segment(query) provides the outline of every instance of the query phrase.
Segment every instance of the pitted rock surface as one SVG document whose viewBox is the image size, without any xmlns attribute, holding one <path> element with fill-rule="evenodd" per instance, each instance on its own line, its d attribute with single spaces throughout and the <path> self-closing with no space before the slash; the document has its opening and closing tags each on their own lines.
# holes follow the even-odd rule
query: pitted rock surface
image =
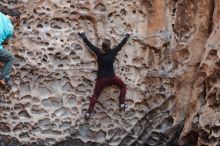
<svg viewBox="0 0 220 146">
<path fill-rule="evenodd" d="M 220 0 L 214 0 L 110 0 L 106 1 L 102 0 L 1 0 L 0 9 L 19 8 L 22 14 L 20 27 L 15 28 L 15 38 L 11 39 L 5 48 L 10 49 L 15 56 L 14 70 L 12 77 L 13 85 L 10 93 L 1 89 L 0 96 L 0 145 L 10 146 L 15 145 L 47 146 L 51 145 L 62 146 L 74 145 L 79 146 L 145 146 L 150 145 L 155 146 L 192 145 L 220 145 L 220 97 L 219 90 L 220 48 L 219 39 L 220 35 L 219 26 Z M 79 30 L 84 30 L 89 39 L 100 48 L 103 37 L 111 40 L 113 46 L 120 42 L 126 32 L 132 32 L 132 36 L 120 52 L 114 65 L 116 73 L 127 83 L 127 94 L 126 101 L 129 107 L 126 111 L 119 111 L 118 100 L 119 90 L 113 86 L 106 88 L 99 98 L 90 120 L 86 122 L 83 116 L 89 105 L 89 96 L 92 95 L 96 77 L 97 68 L 96 59 L 89 51 L 77 34 Z"/>
</svg>

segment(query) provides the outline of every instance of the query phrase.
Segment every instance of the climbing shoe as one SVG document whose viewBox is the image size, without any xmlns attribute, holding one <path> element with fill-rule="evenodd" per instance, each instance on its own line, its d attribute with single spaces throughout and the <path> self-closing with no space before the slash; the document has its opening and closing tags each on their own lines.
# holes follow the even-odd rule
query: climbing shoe
<svg viewBox="0 0 220 146">
<path fill-rule="evenodd" d="M 123 103 L 124 104 L 120 104 L 120 110 L 123 110 L 127 108 L 129 106 L 127 104 Z"/>
<path fill-rule="evenodd" d="M 89 120 L 90 116 L 90 113 L 86 112 L 84 118 L 86 119 L 84 120 Z"/>
</svg>

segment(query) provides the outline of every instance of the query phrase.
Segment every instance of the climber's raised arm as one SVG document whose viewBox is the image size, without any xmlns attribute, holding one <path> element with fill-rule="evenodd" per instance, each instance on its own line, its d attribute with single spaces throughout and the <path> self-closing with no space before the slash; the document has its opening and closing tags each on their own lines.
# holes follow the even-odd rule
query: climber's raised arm
<svg viewBox="0 0 220 146">
<path fill-rule="evenodd" d="M 113 47 L 113 51 L 117 52 L 116 53 L 121 50 L 123 46 L 127 41 L 130 36 L 130 33 L 126 33 L 125 36 L 121 42 L 114 48 Z"/>
<path fill-rule="evenodd" d="M 98 48 L 91 43 L 87 38 L 84 32 L 78 32 L 78 34 L 89 48 L 97 55 L 101 53 L 100 52 L 99 48 Z"/>
</svg>

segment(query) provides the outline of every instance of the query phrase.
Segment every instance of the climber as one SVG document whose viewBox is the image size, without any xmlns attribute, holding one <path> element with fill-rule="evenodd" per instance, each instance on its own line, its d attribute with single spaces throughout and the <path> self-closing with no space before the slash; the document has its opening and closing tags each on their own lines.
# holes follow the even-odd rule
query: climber
<svg viewBox="0 0 220 146">
<path fill-rule="evenodd" d="M 94 52 L 97 58 L 98 62 L 98 69 L 96 82 L 94 92 L 92 97 L 90 97 L 90 102 L 88 110 L 85 115 L 85 119 L 87 120 L 89 119 L 95 105 L 97 99 L 101 93 L 105 86 L 106 87 L 114 84 L 120 88 L 119 102 L 119 106 L 120 110 L 126 109 L 128 106 L 125 102 L 124 104 L 126 92 L 126 86 L 124 82 L 117 76 L 115 74 L 113 66 L 114 61 L 118 52 L 119 52 L 130 36 L 131 35 L 127 32 L 124 38 L 117 46 L 112 49 L 110 47 L 110 40 L 106 39 L 103 40 L 102 45 L 102 49 L 100 49 L 92 44 L 90 42 L 87 38 L 84 32 L 79 32 L 78 34 L 89 48 Z"/>
<path fill-rule="evenodd" d="M 11 72 L 14 59 L 14 56 L 11 54 L 12 53 L 4 48 L 3 48 L 2 44 L 6 42 L 7 40 L 13 36 L 13 27 L 18 25 L 19 24 L 20 16 L 20 12 L 16 9 L 7 9 L 7 11 L 5 11 L 1 10 L 0 15 L 0 53 L 0 61 L 4 63 L 4 66 L 0 75 L 0 84 L 6 87 L 7 87 L 11 86 L 9 82 Z"/>
</svg>

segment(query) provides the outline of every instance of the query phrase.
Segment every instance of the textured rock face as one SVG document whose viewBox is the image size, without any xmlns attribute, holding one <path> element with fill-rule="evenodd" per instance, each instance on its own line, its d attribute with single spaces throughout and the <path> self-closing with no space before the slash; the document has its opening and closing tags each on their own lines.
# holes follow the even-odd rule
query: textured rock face
<svg viewBox="0 0 220 146">
<path fill-rule="evenodd" d="M 0 137 L 1 145 L 54 145 L 65 146 L 69 145 L 86 146 L 100 145 L 105 146 L 111 146 L 174 145 L 220 145 L 220 108 L 219 81 L 220 55 L 219 28 L 220 0 L 107 0 L 20 0 L 16 1 L 2 0 L 0 4 L 9 8 L 18 7 L 22 10 L 21 25 L 15 31 L 16 37 L 5 48 L 12 50 L 16 57 L 12 91 L 7 92 L 2 89 L 0 99 Z M 129 108 L 125 111 L 120 112 L 118 108 L 118 100 L 119 90 L 115 87 L 109 87 L 105 89 L 99 98 L 95 108 L 95 112 L 89 122 L 84 121 L 83 115 L 88 107 L 89 101 L 87 97 L 92 94 L 96 76 L 96 63 L 95 58 L 88 50 L 76 34 L 80 30 L 84 30 L 89 38 L 95 45 L 99 46 L 103 38 L 109 38 L 113 46 L 117 44 L 126 32 L 130 31 L 134 34 L 119 54 L 115 63 L 115 71 L 127 83 L 127 101 Z"/>
</svg>

